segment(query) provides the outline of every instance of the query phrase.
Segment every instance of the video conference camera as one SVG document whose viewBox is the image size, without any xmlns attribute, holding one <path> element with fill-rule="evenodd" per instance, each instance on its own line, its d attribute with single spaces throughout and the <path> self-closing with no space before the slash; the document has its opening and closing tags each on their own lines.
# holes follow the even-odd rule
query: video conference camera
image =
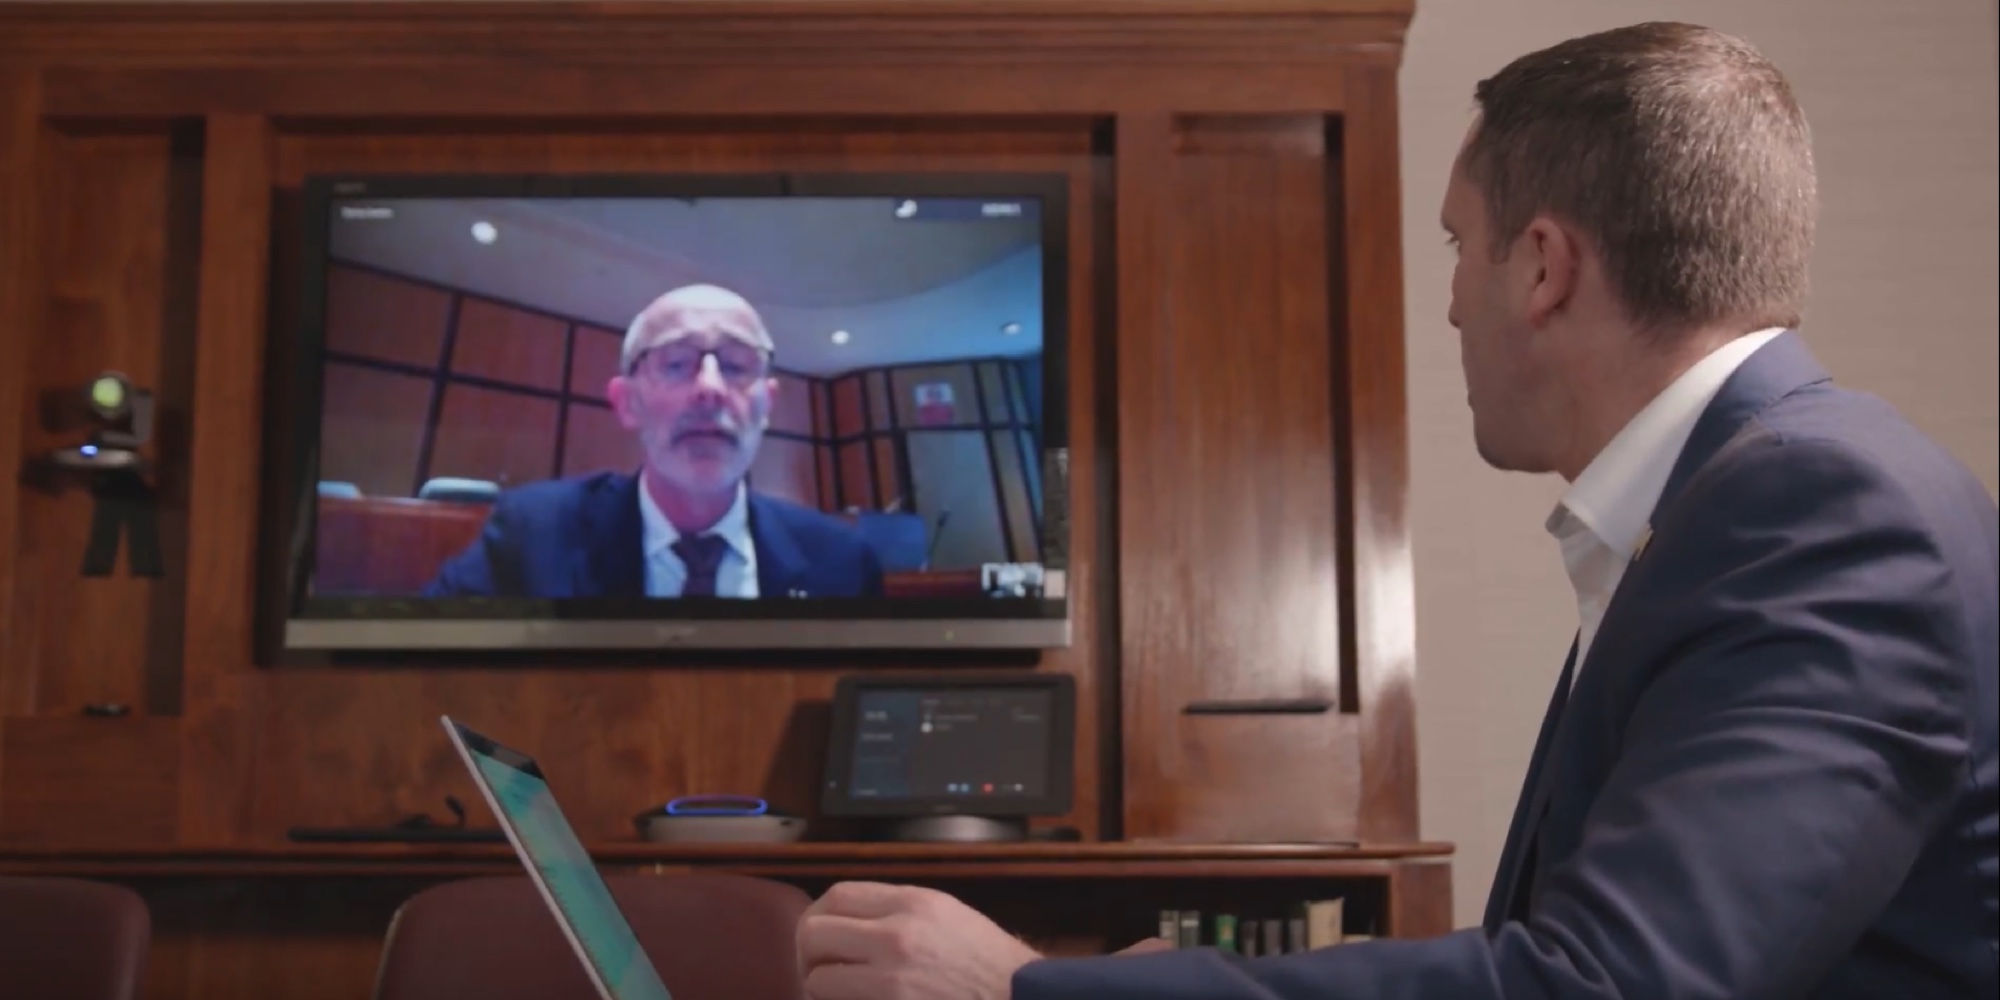
<svg viewBox="0 0 2000 1000">
<path fill-rule="evenodd" d="M 108 576 L 114 566 L 121 537 L 129 538 L 128 565 L 133 576 L 162 576 L 156 491 L 146 478 L 146 463 L 138 450 L 152 438 L 155 420 L 154 393 L 135 386 L 130 378 L 117 371 L 105 371 L 80 388 L 59 390 L 44 397 L 44 414 L 50 430 L 59 433 L 88 428 L 90 433 L 84 444 L 53 450 L 46 455 L 47 465 L 58 471 L 87 475 L 93 499 L 93 518 L 82 570 L 85 576 Z"/>
<path fill-rule="evenodd" d="M 93 471 L 143 468 L 138 451 L 151 437 L 154 419 L 154 394 L 135 386 L 127 376 L 115 371 L 105 371 L 94 378 L 82 391 L 68 390 L 55 394 L 53 409 L 57 428 L 66 428 L 82 421 L 94 425 L 89 442 L 76 447 L 56 450 L 49 458 L 59 467 Z"/>
</svg>

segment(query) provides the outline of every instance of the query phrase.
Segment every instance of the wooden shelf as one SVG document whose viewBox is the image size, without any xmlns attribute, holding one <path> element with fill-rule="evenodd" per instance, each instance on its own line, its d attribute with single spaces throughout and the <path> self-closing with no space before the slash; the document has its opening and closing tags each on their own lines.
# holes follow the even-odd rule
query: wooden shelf
<svg viewBox="0 0 2000 1000">
<path fill-rule="evenodd" d="M 990 844 L 986 845 L 850 843 L 656 845 L 637 841 L 594 845 L 592 855 L 607 868 L 651 867 L 658 871 L 699 868 L 795 878 L 1315 878 L 1382 877 L 1394 863 L 1441 859 L 1451 854 L 1451 845 L 1430 843 L 1379 845 L 1269 844 L 1222 845 L 1128 842 Z M 511 849 L 498 845 L 412 844 L 286 844 L 229 848 L 64 848 L 0 845 L 0 874 L 57 874 L 104 877 L 447 876 L 502 873 L 519 865 Z"/>
</svg>

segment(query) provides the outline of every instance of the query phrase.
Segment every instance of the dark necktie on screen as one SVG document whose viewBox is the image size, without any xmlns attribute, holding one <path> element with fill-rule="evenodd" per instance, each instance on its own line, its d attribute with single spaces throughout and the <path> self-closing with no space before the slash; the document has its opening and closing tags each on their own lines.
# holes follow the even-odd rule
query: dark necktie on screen
<svg viewBox="0 0 2000 1000">
<path fill-rule="evenodd" d="M 687 575 L 681 596 L 716 596 L 718 570 L 728 550 L 728 541 L 717 535 L 702 535 L 691 538 L 682 537 L 671 544 L 671 549 L 686 565 Z"/>
</svg>

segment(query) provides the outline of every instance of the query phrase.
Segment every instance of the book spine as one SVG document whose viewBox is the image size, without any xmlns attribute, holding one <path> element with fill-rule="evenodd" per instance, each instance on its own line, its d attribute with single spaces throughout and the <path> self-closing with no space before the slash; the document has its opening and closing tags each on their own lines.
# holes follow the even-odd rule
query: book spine
<svg viewBox="0 0 2000 1000">
<path fill-rule="evenodd" d="M 1232 914 L 1217 914 L 1214 919 L 1214 942 L 1217 949 L 1227 952 L 1234 952 L 1238 951 L 1237 918 Z"/>
</svg>

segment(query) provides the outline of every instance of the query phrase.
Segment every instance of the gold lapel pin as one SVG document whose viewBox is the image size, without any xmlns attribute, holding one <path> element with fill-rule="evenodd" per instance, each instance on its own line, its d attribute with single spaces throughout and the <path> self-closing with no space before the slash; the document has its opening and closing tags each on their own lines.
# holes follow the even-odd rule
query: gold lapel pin
<svg viewBox="0 0 2000 1000">
<path fill-rule="evenodd" d="M 1636 562 L 1644 553 L 1653 537 L 1654 531 L 1649 523 L 1644 528 L 1636 543 L 1631 561 Z"/>
</svg>

